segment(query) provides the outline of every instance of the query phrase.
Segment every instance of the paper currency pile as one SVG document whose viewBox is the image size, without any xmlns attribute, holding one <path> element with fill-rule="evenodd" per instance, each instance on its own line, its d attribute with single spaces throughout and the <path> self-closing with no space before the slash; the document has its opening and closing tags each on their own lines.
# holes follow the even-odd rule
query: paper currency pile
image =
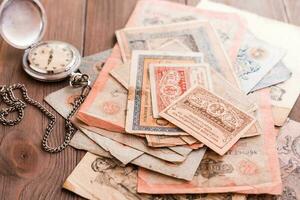
<svg viewBox="0 0 300 200">
<path fill-rule="evenodd" d="M 265 19 L 240 11 L 225 12 L 228 7 L 206 1 L 198 8 L 162 1 L 143 0 L 138 2 L 125 28 L 115 32 L 118 43 L 113 49 L 84 58 L 80 68 L 81 72 L 89 74 L 94 82 L 91 92 L 73 120 L 78 130 L 71 142 L 71 146 L 88 152 L 64 183 L 63 187 L 89 199 L 150 199 L 176 199 L 180 200 L 219 199 L 299 199 L 300 133 L 300 124 L 290 120 L 282 129 L 278 137 L 274 125 L 283 124 L 291 108 L 290 103 L 297 89 L 291 87 L 289 91 L 281 92 L 291 79 L 291 75 L 299 78 L 298 72 L 292 67 L 285 65 L 290 63 L 288 54 L 294 53 L 291 45 L 287 49 L 259 38 L 254 32 L 251 21 L 256 20 L 258 27 Z M 81 90 L 68 87 L 50 94 L 45 100 L 65 118 L 73 101 L 79 94 Z M 290 26 L 283 24 L 270 20 L 275 26 Z M 274 103 L 274 99 L 280 99 L 289 103 Z"/>
</svg>

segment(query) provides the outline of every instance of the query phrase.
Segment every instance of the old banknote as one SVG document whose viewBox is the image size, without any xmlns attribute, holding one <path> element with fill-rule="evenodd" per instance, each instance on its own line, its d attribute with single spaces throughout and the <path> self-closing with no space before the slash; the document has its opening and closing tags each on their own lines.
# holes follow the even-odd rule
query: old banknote
<svg viewBox="0 0 300 200">
<path fill-rule="evenodd" d="M 152 114 L 152 108 L 149 76 L 148 69 L 151 64 L 160 63 L 199 63 L 203 62 L 203 55 L 200 53 L 182 53 L 172 52 L 150 51 L 134 51 L 131 63 L 130 83 L 129 90 L 127 106 L 126 125 L 126 132 L 134 134 L 143 134 L 166 135 L 187 135 L 186 133 L 174 126 L 174 125 L 163 119 L 155 119 Z"/>
<path fill-rule="evenodd" d="M 274 66 L 279 63 L 279 61 L 283 58 L 285 54 L 285 50 L 281 48 L 275 47 L 257 38 L 251 33 L 247 33 L 244 37 L 245 37 L 243 43 L 242 43 L 237 56 L 237 61 L 235 67 L 235 69 L 241 83 L 242 90 L 246 93 L 248 93 L 253 90 L 253 89 Z"/>
<path fill-rule="evenodd" d="M 263 78 L 251 91 L 254 91 L 268 87 L 281 83 L 289 79 L 292 75 L 291 71 L 280 61 L 280 62 L 273 67 Z"/>
<path fill-rule="evenodd" d="M 83 58 L 79 67 L 79 69 L 81 73 L 89 75 L 89 78 L 92 83 L 95 81 L 99 73 L 103 67 L 105 63 L 105 62 L 110 55 L 111 53 L 111 49 L 110 49 L 88 56 L 86 56 Z"/>
<path fill-rule="evenodd" d="M 89 147 L 88 151 L 97 155 L 109 158 L 112 158 L 111 154 L 107 151 L 98 145 L 92 140 L 83 133 L 82 132 L 78 130 L 79 131 L 76 131 L 72 138 L 70 142 L 70 146 L 74 147 L 75 149 L 86 150 L 88 145 Z"/>
<path fill-rule="evenodd" d="M 49 104 L 61 115 L 66 118 L 72 107 L 75 99 L 77 97 L 81 94 L 81 88 L 73 88 L 69 86 L 67 86 L 46 96 L 44 100 Z M 101 70 L 104 63 L 109 56 L 111 52 L 111 50 L 107 50 L 102 52 L 88 56 L 84 57 L 79 67 L 81 73 L 85 73 L 85 74 L 89 75 L 90 79 L 92 83 L 94 82 L 96 77 L 99 73 Z"/>
<path fill-rule="evenodd" d="M 255 122 L 254 118 L 236 107 L 229 102 L 199 85 L 190 89 L 184 94 L 176 100 L 160 113 L 161 116 L 182 129 L 194 137 L 219 154 L 224 155 L 246 132 Z"/>
<path fill-rule="evenodd" d="M 281 170 L 281 176 L 283 183 L 283 191 L 282 198 L 279 197 L 278 199 L 284 199 L 289 197 L 291 199 L 300 199 L 300 187 L 299 183 L 300 177 L 300 123 L 289 119 L 280 131 L 277 140 L 277 147 L 280 164 Z"/>
<path fill-rule="evenodd" d="M 245 28 L 243 21 L 237 15 L 233 14 L 214 12 L 196 9 L 195 8 L 164 1 L 154 1 L 156 2 L 146 0 L 138 2 L 126 26 L 127 27 L 141 26 L 165 24 L 170 24 L 176 22 L 182 22 L 186 21 L 210 19 L 225 47 L 228 54 L 236 56 Z M 123 91 L 119 92 L 121 90 L 119 84 L 112 81 L 109 72 L 116 67 L 122 64 L 121 55 L 118 45 L 116 45 L 113 50 L 110 57 L 106 62 L 98 78 L 84 103 L 81 107 L 76 116 L 87 124 L 116 131 L 120 131 L 124 130 L 124 115 L 127 99 L 126 95 L 123 95 Z M 111 102 L 107 100 L 111 98 Z"/>
<path fill-rule="evenodd" d="M 118 81 L 128 90 L 129 81 L 130 77 L 130 62 L 126 62 L 126 63 L 121 64 L 110 71 L 110 75 L 112 76 Z"/>
<path fill-rule="evenodd" d="M 187 143 L 179 137 L 178 136 L 174 136 L 156 135 L 146 135 L 146 138 L 148 146 L 155 147 L 169 147 L 174 146 L 187 145 Z"/>
<path fill-rule="evenodd" d="M 220 156 L 213 151 L 207 150 L 206 154 L 202 161 L 194 178 L 191 182 L 185 182 L 163 176 L 141 169 L 138 178 L 138 191 L 144 193 L 210 193 L 225 192 L 252 193 L 256 194 L 260 193 L 277 194 L 281 194 L 282 189 L 277 152 L 276 150 L 274 128 L 269 96 L 267 90 L 256 92 L 255 96 L 259 104 L 259 109 L 262 113 L 261 118 L 263 121 L 263 134 L 259 136 L 239 140 L 224 156 Z"/>
<path fill-rule="evenodd" d="M 164 64 L 154 64 L 149 67 L 149 73 L 151 89 L 152 110 L 154 118 L 159 118 L 159 113 L 168 106 L 172 102 L 182 95 L 185 91 L 194 85 L 198 84 L 209 90 L 212 90 L 212 84 L 209 66 L 205 64 L 197 65 L 193 67 L 186 67 L 189 65 L 171 64 L 166 63 Z"/>
<path fill-rule="evenodd" d="M 249 195 L 247 199 L 250 200 L 296 200 L 300 199 L 300 187 L 299 183 L 300 177 L 300 131 L 299 133 L 300 127 L 300 123 L 289 119 L 281 129 L 278 135 L 277 140 L 277 148 L 280 164 L 281 176 L 283 184 L 283 189 L 282 194 L 277 196 L 265 195 L 264 194 L 260 195 Z"/>
<path fill-rule="evenodd" d="M 141 138 L 133 135 L 125 134 L 109 131 L 102 129 L 88 126 L 82 123 L 77 120 L 73 121 L 74 125 L 81 129 L 79 130 L 84 129 L 88 130 L 115 141 L 119 143 L 143 152 L 163 160 L 176 163 L 177 162 L 182 162 L 187 158 L 173 151 L 168 148 L 152 148 L 147 146 L 145 138 Z"/>
<path fill-rule="evenodd" d="M 137 169 L 133 166 L 122 167 L 116 160 L 102 157 L 89 153 L 87 153 L 66 180 L 63 185 L 64 188 L 73 192 L 85 198 L 93 200 L 133 200 L 204 200 L 245 200 L 245 196 L 236 194 L 214 194 L 192 195 L 154 195 L 138 194 L 136 190 L 137 174 Z"/>
<path fill-rule="evenodd" d="M 174 163 L 168 162 L 145 153 L 128 146 L 122 144 L 108 138 L 106 138 L 96 133 L 83 128 L 80 130 L 85 134 L 97 144 L 110 153 L 114 157 L 119 160 L 124 164 L 132 163 L 132 164 L 157 172 L 169 176 L 174 177 L 179 179 L 190 180 L 192 179 L 204 155 L 206 148 L 204 147 L 200 149 L 192 151 L 188 154 L 186 159 L 181 163 Z M 91 145 L 87 145 L 85 150 L 89 151 Z M 82 146 L 83 146 L 82 142 L 78 141 Z M 124 161 L 124 160 L 128 162 L 126 163 Z"/>
<path fill-rule="evenodd" d="M 126 28 L 116 32 L 117 37 L 121 50 L 123 59 L 126 61 L 130 59 L 133 50 L 147 50 L 156 49 L 172 39 L 176 39 L 182 42 L 190 51 L 203 53 L 205 62 L 222 74 L 228 81 L 237 86 L 239 85 L 234 69 L 222 46 L 221 42 L 212 26 L 208 22 L 198 21 L 192 21 L 190 22 L 178 23 L 169 25 L 151 26 L 146 27 Z"/>
<path fill-rule="evenodd" d="M 206 0 L 199 2 L 201 3 L 197 6 L 201 9 L 206 9 L 224 12 L 234 13 L 239 15 L 247 20 L 250 31 L 258 37 L 263 40 L 274 46 L 280 47 L 286 50 L 286 56 L 282 60 L 283 64 L 291 71 L 293 75 L 288 80 L 283 83 L 276 86 L 277 90 L 271 90 L 275 92 L 271 94 L 272 104 L 273 105 L 272 109 L 275 122 L 276 126 L 282 126 L 287 118 L 289 113 L 291 110 L 299 95 L 300 89 L 297 85 L 300 79 L 300 69 L 298 64 L 300 61 L 300 57 L 297 56 L 299 51 L 298 48 L 300 45 L 300 31 L 299 27 L 288 24 L 263 17 L 259 16 L 255 14 L 244 11 L 228 6 L 222 4 L 214 3 Z"/>
<path fill-rule="evenodd" d="M 216 93 L 220 96 L 233 103 L 235 106 L 251 115 L 256 115 L 255 111 L 257 107 L 256 104 L 238 89 L 233 86 L 227 81 L 219 73 L 212 69 L 209 69 L 206 64 L 177 64 L 167 63 L 165 64 L 157 64 L 150 66 L 149 70 L 151 90 L 152 103 L 153 107 L 153 115 L 160 112 L 180 96 L 188 89 L 195 85 L 199 84 L 212 91 Z M 244 137 L 259 135 L 261 130 L 258 120 L 243 136 Z"/>
</svg>

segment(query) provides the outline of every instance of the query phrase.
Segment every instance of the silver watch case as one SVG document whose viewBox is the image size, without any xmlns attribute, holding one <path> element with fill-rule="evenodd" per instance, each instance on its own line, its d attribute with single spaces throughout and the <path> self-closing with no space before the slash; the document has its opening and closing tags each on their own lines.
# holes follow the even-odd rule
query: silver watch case
<svg viewBox="0 0 300 200">
<path fill-rule="evenodd" d="M 23 57 L 23 68 L 26 73 L 32 77 L 36 79 L 41 81 L 52 82 L 61 80 L 69 76 L 69 75 L 77 70 L 81 62 L 81 56 L 78 50 L 74 46 L 64 42 L 58 41 L 40 41 L 44 35 L 47 23 L 46 13 L 41 3 L 37 0 L 3 0 L 0 7 L 0 33 L 2 37 L 7 43 L 16 48 L 25 50 Z M 67 67 L 66 65 L 66 70 L 64 72 L 56 73 L 42 73 L 38 72 L 31 68 L 29 64 L 28 57 L 30 50 L 42 44 L 46 44 L 48 43 L 62 43 L 69 47 L 73 53 L 73 59 Z"/>
</svg>

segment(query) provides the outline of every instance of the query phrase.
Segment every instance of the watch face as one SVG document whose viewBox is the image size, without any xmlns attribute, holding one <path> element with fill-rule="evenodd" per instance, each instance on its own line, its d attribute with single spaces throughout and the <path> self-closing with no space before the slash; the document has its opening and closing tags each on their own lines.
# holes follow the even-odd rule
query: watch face
<svg viewBox="0 0 300 200">
<path fill-rule="evenodd" d="M 28 58 L 29 64 L 30 67 L 34 70 L 41 73 L 50 74 L 54 73 L 55 74 L 63 72 L 69 70 L 71 66 L 74 59 L 74 55 L 72 49 L 65 43 L 55 42 L 51 42 L 53 43 L 42 43 L 38 45 L 33 47 L 29 52 Z"/>
</svg>

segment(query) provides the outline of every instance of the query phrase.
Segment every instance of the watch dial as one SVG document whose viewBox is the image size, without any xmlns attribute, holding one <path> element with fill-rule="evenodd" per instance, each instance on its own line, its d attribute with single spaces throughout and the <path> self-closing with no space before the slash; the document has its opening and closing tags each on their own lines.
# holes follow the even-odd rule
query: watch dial
<svg viewBox="0 0 300 200">
<path fill-rule="evenodd" d="M 66 71 L 71 68 L 71 64 L 74 59 L 73 51 L 67 45 L 63 43 L 59 43 L 55 42 L 56 43 L 43 43 L 34 47 L 30 50 L 28 58 L 30 65 L 31 68 L 36 71 L 42 73 L 58 73 Z"/>
</svg>

